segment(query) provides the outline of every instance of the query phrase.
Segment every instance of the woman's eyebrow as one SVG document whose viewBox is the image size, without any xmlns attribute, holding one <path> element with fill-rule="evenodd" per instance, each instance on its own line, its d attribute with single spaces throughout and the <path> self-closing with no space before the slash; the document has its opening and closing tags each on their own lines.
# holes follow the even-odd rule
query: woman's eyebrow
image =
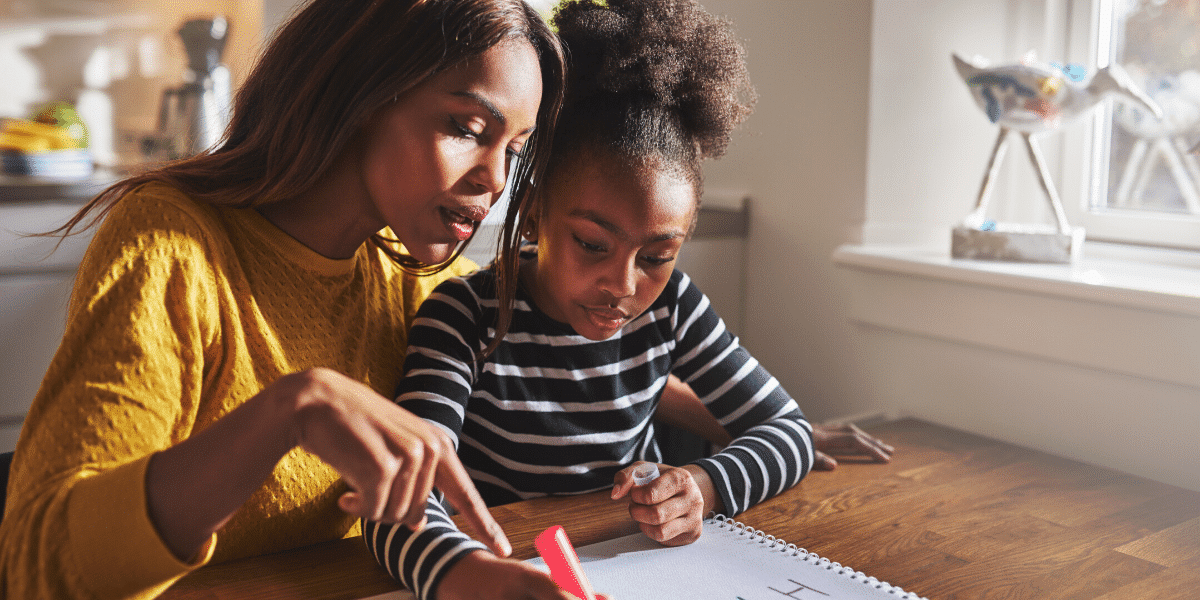
<svg viewBox="0 0 1200 600">
<path fill-rule="evenodd" d="M 469 99 L 480 105 L 484 108 L 503 126 L 507 126 L 507 118 L 490 100 L 472 91 L 458 91 L 450 93 L 452 95 Z"/>
</svg>

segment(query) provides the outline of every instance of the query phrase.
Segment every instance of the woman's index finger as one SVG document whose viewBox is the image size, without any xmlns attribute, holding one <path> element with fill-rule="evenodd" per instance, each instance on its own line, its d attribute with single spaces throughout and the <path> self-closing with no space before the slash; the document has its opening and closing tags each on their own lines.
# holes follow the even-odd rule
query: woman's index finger
<svg viewBox="0 0 1200 600">
<path fill-rule="evenodd" d="M 487 545 L 499 556 L 506 557 L 512 553 L 511 546 L 501 526 L 496 522 L 455 454 L 442 456 L 442 464 L 438 471 L 437 486 L 443 493 L 448 501 L 467 521 L 475 533 L 486 540 Z"/>
</svg>

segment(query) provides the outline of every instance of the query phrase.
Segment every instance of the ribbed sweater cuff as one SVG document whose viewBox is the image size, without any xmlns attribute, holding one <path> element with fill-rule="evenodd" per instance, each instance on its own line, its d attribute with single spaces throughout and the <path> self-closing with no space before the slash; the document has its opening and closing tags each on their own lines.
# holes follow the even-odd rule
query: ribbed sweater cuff
<svg viewBox="0 0 1200 600">
<path fill-rule="evenodd" d="M 179 561 L 161 539 L 148 514 L 145 479 L 150 455 L 114 469 L 94 474 L 79 481 L 72 490 L 68 502 L 68 525 L 69 549 L 84 582 L 98 597 L 127 598 L 154 598 L 186 573 L 207 563 L 211 558 L 216 546 L 215 534 L 203 545 L 192 564 Z"/>
</svg>

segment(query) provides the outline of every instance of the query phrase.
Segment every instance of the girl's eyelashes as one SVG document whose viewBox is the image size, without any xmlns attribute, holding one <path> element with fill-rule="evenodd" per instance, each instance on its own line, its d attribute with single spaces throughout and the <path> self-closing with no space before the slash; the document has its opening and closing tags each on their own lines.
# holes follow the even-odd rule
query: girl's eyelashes
<svg viewBox="0 0 1200 600">
<path fill-rule="evenodd" d="M 638 259 L 651 266 L 658 267 L 672 263 L 677 258 L 673 255 L 667 256 L 658 256 L 642 255 Z M 577 235 L 572 234 L 574 241 L 586 252 L 593 254 L 600 254 L 606 252 L 607 248 L 600 244 L 596 244 L 585 241 Z"/>
</svg>

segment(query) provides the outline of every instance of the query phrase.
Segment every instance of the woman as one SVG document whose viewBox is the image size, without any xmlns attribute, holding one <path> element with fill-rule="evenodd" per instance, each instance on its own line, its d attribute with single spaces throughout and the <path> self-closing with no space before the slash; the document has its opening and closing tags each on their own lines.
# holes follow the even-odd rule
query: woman
<svg viewBox="0 0 1200 600">
<path fill-rule="evenodd" d="M 444 437 L 381 395 L 393 392 L 415 307 L 438 282 L 475 266 L 457 256 L 501 191 L 515 161 L 515 197 L 537 176 L 563 86 L 562 50 L 541 19 L 520 0 L 314 0 L 282 28 L 239 93 L 226 142 L 209 153 L 121 182 L 97 197 L 58 233 L 66 233 L 106 215 L 80 267 L 63 341 L 25 422 L 15 456 L 0 539 L 0 598 L 154 597 L 189 570 L 211 562 L 270 552 L 354 534 L 358 517 L 421 526 L 425 498 L 435 483 L 501 556 L 510 550 Z"/>
</svg>

